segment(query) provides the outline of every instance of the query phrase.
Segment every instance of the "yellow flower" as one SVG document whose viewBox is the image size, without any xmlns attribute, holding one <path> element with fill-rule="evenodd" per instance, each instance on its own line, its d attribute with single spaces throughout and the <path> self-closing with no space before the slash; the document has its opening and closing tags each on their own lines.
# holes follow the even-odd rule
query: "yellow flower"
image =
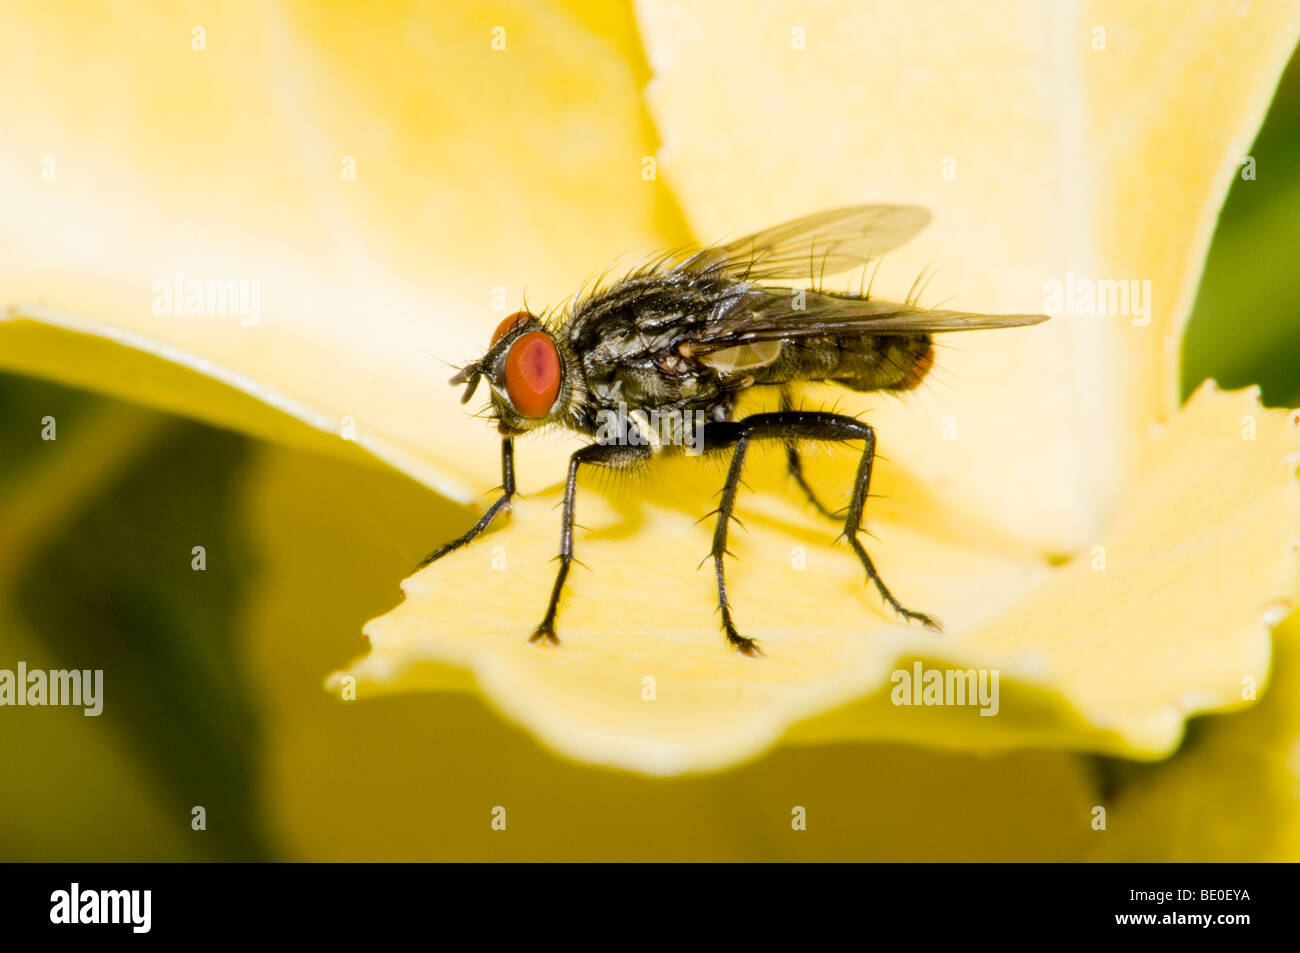
<svg viewBox="0 0 1300 953">
<path fill-rule="evenodd" d="M 1294 476 L 1300 432 L 1286 415 L 1208 386 L 1178 409 L 1176 349 L 1218 208 L 1300 29 L 1293 5 L 1209 3 L 1160 10 L 1102 3 L 1060 9 L 1009 3 L 1004 10 L 772 6 L 757 10 L 646 2 L 631 13 L 543 4 L 446 9 L 418 3 L 387 20 L 309 4 L 173 10 L 128 20 L 91 9 L 73 32 L 39 5 L 17 12 L 5 81 L 35 92 L 13 103 L 6 167 L 0 366 L 88 386 L 297 446 L 386 463 L 461 504 L 499 481 L 496 436 L 460 409 L 445 366 L 481 352 L 503 306 L 560 301 L 606 264 L 694 238 L 710 241 L 846 202 L 916 202 L 935 213 L 928 233 L 884 264 L 875 291 L 899 297 L 926 263 L 942 264 L 927 296 L 984 312 L 1037 312 L 1062 288 L 1061 313 L 1040 329 L 970 336 L 941 351 L 941 379 L 908 402 L 814 392 L 877 426 L 883 455 L 868 516 L 874 558 L 897 595 L 946 622 L 940 637 L 900 625 L 863 586 L 857 561 L 785 483 L 778 455 L 756 459 L 738 510 L 750 532 L 733 535 L 732 596 L 742 630 L 765 641 L 763 661 L 733 655 L 717 633 L 703 524 L 722 472 L 698 461 L 673 462 L 619 493 L 581 487 L 577 555 L 592 570 L 571 575 L 555 651 L 526 643 L 546 601 L 558 539 L 557 482 L 573 444 L 520 444 L 521 500 L 506 527 L 404 582 L 406 601 L 367 627 L 372 650 L 330 680 L 366 699 L 386 692 L 475 689 L 562 754 L 655 775 L 722 768 L 786 741 L 894 739 L 973 750 L 1047 746 L 1157 759 L 1175 749 L 1188 714 L 1241 707 L 1268 678 L 1270 636 L 1296 594 L 1300 499 Z M 1001 672 L 999 714 L 890 704 L 893 671 L 923 665 Z M 1138 282 L 1124 314 L 1080 315 L 1070 289 L 1103 281 Z M 246 296 L 209 315 L 184 303 L 189 281 L 231 283 Z M 812 462 L 812 481 L 825 495 L 842 491 L 856 459 L 839 452 Z M 467 514 L 429 527 L 428 549 L 468 524 Z"/>
</svg>

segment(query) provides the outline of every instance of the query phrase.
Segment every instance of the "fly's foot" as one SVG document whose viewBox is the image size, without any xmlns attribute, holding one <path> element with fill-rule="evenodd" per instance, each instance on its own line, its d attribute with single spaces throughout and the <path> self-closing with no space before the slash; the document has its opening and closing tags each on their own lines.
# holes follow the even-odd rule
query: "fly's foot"
<svg viewBox="0 0 1300 953">
<path fill-rule="evenodd" d="M 942 623 L 938 620 L 924 613 L 907 609 L 898 605 L 893 606 L 903 618 L 912 623 L 912 621 L 921 623 L 925 629 L 935 633 L 942 633 L 943 629 Z"/>
<path fill-rule="evenodd" d="M 884 583 L 857 535 L 860 529 L 846 528 L 844 536 L 866 570 L 866 584 L 876 588 L 884 602 L 905 620 L 919 622 L 929 631 L 937 633 L 942 632 L 942 626 L 940 622 L 927 614 L 909 609 L 903 606 Z M 850 522 L 850 527 L 858 525 L 856 520 Z"/>
<path fill-rule="evenodd" d="M 532 644 L 559 645 L 559 640 L 554 631 L 553 624 L 547 623 L 542 623 L 528 640 Z"/>
<path fill-rule="evenodd" d="M 729 645 L 745 656 L 752 658 L 762 658 L 764 654 L 761 650 L 756 640 L 740 635 L 733 624 L 728 619 L 724 624 L 724 631 Z"/>
</svg>

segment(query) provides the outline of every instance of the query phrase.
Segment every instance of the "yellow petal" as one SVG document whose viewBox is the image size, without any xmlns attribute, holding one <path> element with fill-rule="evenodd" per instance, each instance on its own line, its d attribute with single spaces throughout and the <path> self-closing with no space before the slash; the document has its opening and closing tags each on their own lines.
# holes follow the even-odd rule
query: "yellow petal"
<svg viewBox="0 0 1300 953">
<path fill-rule="evenodd" d="M 477 4 L 471 9 L 426 2 L 366 11 L 308 3 L 244 3 L 190 9 L 167 3 L 123 13 L 93 3 L 75 11 L 34 3 L 7 10 L 0 83 L 31 94 L 10 99 L 0 155 L 0 246 L 0 367 L 48 374 L 272 437 L 348 451 L 341 435 L 452 497 L 467 503 L 496 477 L 495 442 L 489 431 L 462 415 L 447 365 L 479 353 L 496 323 L 523 301 L 556 303 L 617 255 L 673 244 L 684 236 L 660 185 L 642 177 L 642 161 L 655 147 L 638 95 L 645 67 L 628 60 L 632 22 L 626 8 L 576 14 L 550 4 Z M 216 316 L 160 314 L 177 273 L 186 281 L 245 282 L 245 309 Z M 215 379 L 219 386 L 141 359 L 114 341 Z M 327 435 L 314 440 L 258 404 L 280 409 Z"/>
<path fill-rule="evenodd" d="M 555 859 L 773 860 L 778 859 L 1071 859 L 1089 843 L 1089 808 L 1096 803 L 1084 758 L 1059 753 L 1019 752 L 995 756 L 894 745 L 836 745 L 780 748 L 753 764 L 725 774 L 666 781 L 559 760 L 467 693 L 372 698 L 366 686 L 355 703 L 321 691 L 318 673 L 357 645 L 363 619 L 392 602 L 398 573 L 462 512 L 389 471 L 347 465 L 277 448 L 266 448 L 248 472 L 244 523 L 258 546 L 259 585 L 252 590 L 240 630 L 246 668 L 258 689 L 264 767 L 260 794 L 268 825 L 285 857 L 304 860 Z M 507 832 L 490 828 L 496 807 L 506 810 Z M 805 810 L 806 830 L 792 829 L 794 808 Z"/>
<path fill-rule="evenodd" d="M 1209 861 L 1294 862 L 1300 858 L 1300 657 L 1300 626 L 1294 617 L 1276 633 L 1278 649 L 1268 691 L 1255 709 L 1234 717 L 1207 719 L 1175 759 L 1134 771 L 1108 807 L 1107 828 L 1091 839 L 1091 859 L 1117 861 Z"/>
<path fill-rule="evenodd" d="M 1166 431 L 1155 432 L 1135 486 L 1097 546 L 1080 554 L 1025 603 L 970 636 L 970 648 L 989 652 L 1032 647 L 1063 694 L 1097 726 L 1118 731 L 1135 754 L 1164 754 L 1179 741 L 1185 717 L 1205 710 L 1244 707 L 1243 683 L 1264 684 L 1269 668 L 1271 629 L 1287 616 L 1300 582 L 1300 486 L 1294 477 L 1300 462 L 1300 415 L 1261 407 L 1257 389 L 1220 393 L 1210 381 L 1191 398 Z"/>
<path fill-rule="evenodd" d="M 1260 408 L 1253 392 L 1221 393 L 1208 386 L 1177 416 L 1167 432 L 1153 437 L 1135 489 L 1097 552 L 1089 550 L 1059 569 L 916 530 L 924 500 L 893 493 L 893 471 L 882 466 L 883 519 L 872 519 L 874 559 L 896 595 L 912 607 L 939 615 L 948 627 L 942 637 L 897 624 L 863 586 L 861 569 L 846 548 L 825 546 L 834 530 L 781 492 L 780 460 L 756 461 L 738 510 L 749 532 L 732 532 L 728 590 L 742 630 L 763 640 L 767 658 L 752 660 L 727 649 L 715 625 L 712 573 L 694 566 L 709 550 L 713 526 L 692 521 L 707 510 L 722 473 L 694 460 L 670 464 L 629 500 L 579 492 L 576 553 L 592 570 L 574 569 L 560 613 L 558 649 L 528 644 L 551 587 L 558 492 L 516 504 L 511 524 L 406 580 L 406 602 L 366 628 L 373 650 L 347 669 L 361 695 L 449 685 L 448 670 L 467 669 L 494 705 L 565 755 L 659 775 L 721 767 L 755 754 L 800 721 L 791 740 L 890 738 L 981 748 L 1027 745 L 1074 746 L 1144 757 L 1164 755 L 1176 744 L 1188 713 L 1241 704 L 1241 678 L 1263 679 L 1268 667 L 1269 632 L 1300 582 L 1300 487 L 1294 479 L 1300 430 L 1285 413 Z M 1002 695 L 997 716 L 984 718 L 973 707 L 913 708 L 890 704 L 891 673 L 916 659 L 929 667 L 998 670 Z"/>
<path fill-rule="evenodd" d="M 875 287 L 881 297 L 899 299 L 926 265 L 940 268 L 922 301 L 979 311 L 1037 312 L 1049 309 L 1047 281 L 1149 281 L 1151 314 L 1065 315 L 1033 330 L 952 336 L 940 352 L 940 382 L 905 405 L 868 395 L 848 397 L 843 407 L 870 411 L 886 452 L 1035 551 L 1070 553 L 1093 542 L 1119 503 L 1151 423 L 1177 408 L 1177 346 L 1217 214 L 1240 158 L 1247 151 L 1300 31 L 1300 6 L 1209 0 L 1171 4 L 1010 2 L 966 5 L 766 3 L 760 6 L 700 5 L 677 0 L 638 0 L 637 9 L 653 77 L 647 96 L 662 141 L 661 167 L 697 233 L 711 239 L 837 204 L 874 201 L 920 203 L 935 213 L 929 232 L 887 260 Z"/>
</svg>

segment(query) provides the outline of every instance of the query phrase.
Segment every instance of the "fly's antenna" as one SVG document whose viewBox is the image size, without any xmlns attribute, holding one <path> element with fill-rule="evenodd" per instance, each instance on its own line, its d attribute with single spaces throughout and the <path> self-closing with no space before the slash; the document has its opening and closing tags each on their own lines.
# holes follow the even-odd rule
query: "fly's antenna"
<svg viewBox="0 0 1300 953">
<path fill-rule="evenodd" d="M 481 375 L 480 362 L 475 361 L 463 366 L 454 364 L 434 354 L 423 349 L 418 349 L 422 353 L 449 368 L 455 369 L 457 373 L 448 381 L 452 385 L 468 384 L 467 390 L 461 400 L 462 404 L 467 403 L 471 398 L 477 386 Z"/>
<path fill-rule="evenodd" d="M 416 348 L 419 353 L 443 365 L 448 368 L 459 370 L 461 366 L 446 360 L 435 353 L 422 348 Z"/>
<path fill-rule="evenodd" d="M 428 352 L 421 351 L 425 354 L 448 368 L 459 371 L 462 366 L 454 364 Z"/>
<path fill-rule="evenodd" d="M 448 382 L 454 386 L 466 384 L 466 389 L 461 398 L 461 404 L 468 403 L 473 396 L 480 381 L 482 372 L 480 363 L 476 361 L 469 364 L 460 369 Z"/>
</svg>

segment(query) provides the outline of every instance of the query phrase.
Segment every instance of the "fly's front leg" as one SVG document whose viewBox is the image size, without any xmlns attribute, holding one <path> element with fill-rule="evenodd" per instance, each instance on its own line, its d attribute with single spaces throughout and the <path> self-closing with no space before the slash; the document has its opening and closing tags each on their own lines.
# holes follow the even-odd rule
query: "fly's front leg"
<svg viewBox="0 0 1300 953">
<path fill-rule="evenodd" d="M 576 451 L 571 457 L 566 482 L 561 521 L 561 544 L 559 556 L 560 565 L 543 621 L 530 638 L 530 642 L 545 641 L 556 645 L 559 641 L 555 633 L 555 620 L 563 587 L 573 558 L 573 534 L 577 472 L 582 464 L 621 468 L 646 460 L 651 454 L 649 447 L 623 444 L 593 444 Z"/>
<path fill-rule="evenodd" d="M 717 512 L 717 520 L 711 553 L 715 566 L 719 608 L 724 633 L 730 645 L 751 658 L 763 654 L 754 640 L 741 635 L 735 626 L 726 592 L 724 557 L 730 554 L 726 547 L 730 522 L 733 518 L 735 500 L 751 435 L 746 419 L 738 423 L 729 422 L 706 425 L 705 432 L 706 447 L 718 448 L 734 443 L 733 453 Z"/>
<path fill-rule="evenodd" d="M 514 468 L 513 441 L 510 437 L 502 440 L 502 494 L 470 530 L 460 537 L 440 546 L 418 564 L 417 570 L 425 567 L 453 551 L 469 543 L 485 531 L 499 513 L 508 507 L 516 491 Z"/>
</svg>

